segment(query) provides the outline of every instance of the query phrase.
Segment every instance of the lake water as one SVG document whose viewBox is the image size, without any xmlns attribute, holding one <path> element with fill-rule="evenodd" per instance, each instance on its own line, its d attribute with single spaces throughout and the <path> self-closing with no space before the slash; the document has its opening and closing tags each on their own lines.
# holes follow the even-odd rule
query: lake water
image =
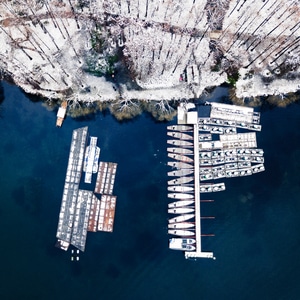
<svg viewBox="0 0 300 300">
<path fill-rule="evenodd" d="M 203 220 L 203 232 L 214 233 L 215 237 L 203 238 L 203 250 L 215 252 L 216 260 L 200 259 L 196 261 L 185 260 L 182 252 L 169 250 L 167 230 L 167 182 L 166 126 L 176 122 L 157 123 L 146 113 L 130 121 L 119 123 L 108 113 L 78 120 L 67 118 L 61 129 L 55 128 L 56 112 L 50 112 L 39 102 L 30 101 L 18 88 L 3 82 L 4 101 L 0 105 L 0 176 L 1 203 L 0 210 L 1 264 L 0 299 L 102 299 L 106 300 L 149 299 L 283 299 L 292 300 L 300 299 L 300 233 L 300 107 L 297 103 L 285 108 L 264 109 L 261 114 L 262 132 L 257 134 L 258 147 L 264 149 L 266 171 L 249 177 L 225 179 L 226 191 L 211 195 L 216 202 L 202 204 L 203 214 L 216 216 L 216 220 Z M 87 125 L 91 135 L 99 137 L 98 144 L 101 148 L 100 160 L 118 162 L 118 167 L 114 194 L 118 196 L 113 233 L 88 233 L 86 251 L 80 255 L 80 261 L 75 263 L 70 261 L 70 252 L 64 252 L 54 247 L 57 224 L 72 132 L 72 130 Z"/>
</svg>

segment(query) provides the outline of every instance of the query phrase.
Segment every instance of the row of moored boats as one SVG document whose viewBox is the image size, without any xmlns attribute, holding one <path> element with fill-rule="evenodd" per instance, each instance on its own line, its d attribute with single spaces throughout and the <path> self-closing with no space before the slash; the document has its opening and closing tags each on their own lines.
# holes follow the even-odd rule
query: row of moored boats
<svg viewBox="0 0 300 300">
<path fill-rule="evenodd" d="M 169 239 L 169 248 L 174 250 L 193 251 L 196 249 L 195 244 L 195 224 L 194 220 L 195 214 L 194 183 L 194 176 L 193 127 L 185 125 L 174 125 L 172 126 L 168 126 L 168 130 L 167 134 L 172 138 L 167 141 L 171 146 L 167 148 L 168 156 L 175 161 L 168 162 L 168 165 L 173 169 L 168 172 L 168 176 L 173 178 L 168 181 L 168 198 L 175 200 L 168 204 L 168 213 L 176 215 L 168 220 L 168 233 L 178 237 Z"/>
</svg>

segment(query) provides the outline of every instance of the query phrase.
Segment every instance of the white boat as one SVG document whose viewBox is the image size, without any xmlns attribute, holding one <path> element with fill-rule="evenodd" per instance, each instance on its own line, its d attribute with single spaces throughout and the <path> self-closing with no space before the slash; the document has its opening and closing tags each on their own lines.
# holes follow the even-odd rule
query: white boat
<svg viewBox="0 0 300 300">
<path fill-rule="evenodd" d="M 187 214 L 183 215 L 177 216 L 168 220 L 169 223 L 177 223 L 186 221 L 190 219 L 194 218 L 195 215 L 193 214 Z"/>
<path fill-rule="evenodd" d="M 182 186 L 178 185 L 180 186 L 170 186 L 168 187 L 168 191 L 179 192 L 193 192 L 194 190 L 194 188 L 189 186 Z"/>
<path fill-rule="evenodd" d="M 168 193 L 168 197 L 174 199 L 190 199 L 194 198 L 194 195 L 193 194 L 179 193 Z"/>
<path fill-rule="evenodd" d="M 188 207 L 180 207 L 176 208 L 170 208 L 168 209 L 168 213 L 175 214 L 185 214 L 192 213 L 196 210 L 194 208 Z"/>
<path fill-rule="evenodd" d="M 179 169 L 181 170 L 169 171 L 167 174 L 168 176 L 181 177 L 189 175 L 194 173 L 193 169 Z"/>
<path fill-rule="evenodd" d="M 193 204 L 194 204 L 195 201 L 193 200 L 182 200 L 174 202 L 168 204 L 168 208 L 174 208 L 186 206 Z"/>
<path fill-rule="evenodd" d="M 170 234 L 180 236 L 193 236 L 196 234 L 193 231 L 180 229 L 170 229 L 169 231 L 168 229 L 168 234 Z"/>
<path fill-rule="evenodd" d="M 177 243 L 180 242 L 178 243 L 189 244 L 195 244 L 196 242 L 196 240 L 191 238 L 171 238 L 170 240 L 169 238 L 169 242 Z"/>
<path fill-rule="evenodd" d="M 188 183 L 194 180 L 194 177 L 181 177 L 171 180 L 168 181 L 168 185 L 178 185 Z"/>
<path fill-rule="evenodd" d="M 202 141 L 208 141 L 212 140 L 212 135 L 210 134 L 199 134 L 199 142 Z"/>
<path fill-rule="evenodd" d="M 171 168 L 184 169 L 190 169 L 194 167 L 195 166 L 182 162 L 168 162 L 167 165 L 173 167 Z"/>
<path fill-rule="evenodd" d="M 169 125 L 171 126 L 167 126 L 168 131 L 169 130 L 184 131 L 193 131 L 193 126 L 183 125 Z"/>
<path fill-rule="evenodd" d="M 193 155 L 193 150 L 189 149 L 182 148 L 172 147 L 168 147 L 167 150 L 167 152 L 181 154 L 189 155 Z"/>
<path fill-rule="evenodd" d="M 173 145 L 173 146 L 188 147 L 188 148 L 191 147 L 191 148 L 193 147 L 193 143 L 192 142 L 188 142 L 183 140 L 167 140 L 167 143 Z"/>
<path fill-rule="evenodd" d="M 172 137 L 184 140 L 193 140 L 193 136 L 190 135 L 185 133 L 173 131 L 169 131 L 168 133 L 167 131 L 167 135 Z"/>
<path fill-rule="evenodd" d="M 179 223 L 176 223 L 168 224 L 168 228 L 171 229 L 184 229 L 191 228 L 195 227 L 195 224 L 191 222 L 183 222 Z"/>
<path fill-rule="evenodd" d="M 182 155 L 178 154 L 168 153 L 168 157 L 175 159 L 173 160 L 181 161 L 187 163 L 193 163 L 193 159 L 187 156 Z"/>
<path fill-rule="evenodd" d="M 188 240 L 186 239 L 170 239 L 169 242 L 169 248 L 173 250 L 189 251 L 193 251 L 197 248 L 193 245 L 188 243 L 184 243 L 183 240 Z"/>
</svg>

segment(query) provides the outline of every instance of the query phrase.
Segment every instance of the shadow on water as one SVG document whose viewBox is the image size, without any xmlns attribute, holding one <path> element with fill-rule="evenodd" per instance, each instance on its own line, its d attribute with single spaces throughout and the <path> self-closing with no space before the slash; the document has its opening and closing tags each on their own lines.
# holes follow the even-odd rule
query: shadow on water
<svg viewBox="0 0 300 300">
<path fill-rule="evenodd" d="M 2 105 L 3 103 L 5 98 L 4 91 L 4 89 L 2 84 L 0 81 L 0 118 L 3 118 L 2 113 L 2 108 L 3 110 Z"/>
<path fill-rule="evenodd" d="M 10 154 L 16 150 L 16 149 L 15 145 L 16 146 L 13 142 L 10 142 L 6 143 L 3 147 L 4 153 L 6 154 Z"/>
<path fill-rule="evenodd" d="M 105 271 L 105 274 L 111 278 L 115 279 L 118 278 L 121 272 L 120 271 L 114 264 L 110 263 L 107 267 Z"/>
<path fill-rule="evenodd" d="M 149 254 L 151 254 L 157 247 L 160 243 L 158 238 L 156 237 L 155 233 L 153 233 L 149 231 L 144 231 L 137 235 L 136 240 L 135 248 L 139 254 L 143 259 L 148 258 L 149 258 Z M 155 259 L 155 257 L 152 258 Z M 149 251 L 150 249 L 150 253 Z"/>
<path fill-rule="evenodd" d="M 24 94 L 27 99 L 34 103 L 41 102 L 42 102 L 42 98 L 40 96 L 26 93 L 24 90 L 20 89 L 21 93 Z"/>
<path fill-rule="evenodd" d="M 77 277 L 82 275 L 83 271 L 83 269 L 80 263 L 80 262 L 75 261 L 71 263 L 71 272 L 74 277 Z"/>
<path fill-rule="evenodd" d="M 12 196 L 15 201 L 15 203 L 31 215 L 35 216 L 39 216 L 41 211 L 42 207 L 41 197 L 43 189 L 43 184 L 41 179 L 31 177 L 27 177 L 20 180 L 20 184 L 12 191 Z"/>
<path fill-rule="evenodd" d="M 132 249 L 122 249 L 121 251 L 120 249 L 119 259 L 122 264 L 128 266 L 132 267 L 136 265 L 136 261 L 134 251 L 133 253 Z"/>
</svg>

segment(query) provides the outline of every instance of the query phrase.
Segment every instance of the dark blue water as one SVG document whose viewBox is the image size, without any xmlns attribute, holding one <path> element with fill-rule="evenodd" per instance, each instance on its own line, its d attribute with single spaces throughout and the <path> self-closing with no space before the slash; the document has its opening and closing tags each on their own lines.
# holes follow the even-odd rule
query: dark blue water
<svg viewBox="0 0 300 300">
<path fill-rule="evenodd" d="M 166 179 L 166 123 L 158 123 L 145 114 L 129 122 L 119 123 L 109 114 L 98 114 L 86 121 L 67 118 L 61 130 L 55 127 L 56 113 L 48 111 L 42 104 L 30 101 L 18 88 L 2 83 L 4 91 L 4 100 L 0 106 L 0 189 L 1 193 L 0 220 L 1 254 L 0 299 L 142 299 L 282 299 L 293 300 L 300 299 L 300 233 L 300 105 L 294 104 L 284 109 L 276 108 L 262 112 L 263 131 L 257 135 L 259 147 L 265 148 L 266 171 L 253 176 L 226 180 L 227 191 L 212 195 L 216 202 L 202 204 L 203 213 L 216 216 L 215 220 L 203 220 L 203 231 L 217 235 L 203 240 L 203 250 L 213 251 L 218 260 L 187 261 L 181 252 L 168 250 Z M 114 229 L 113 233 L 89 233 L 85 253 L 81 254 L 79 263 L 70 262 L 70 254 L 55 248 L 55 236 L 72 130 L 85 125 L 89 126 L 90 134 L 99 137 L 101 161 L 113 161 L 119 163 L 114 193 L 118 196 Z"/>
</svg>

